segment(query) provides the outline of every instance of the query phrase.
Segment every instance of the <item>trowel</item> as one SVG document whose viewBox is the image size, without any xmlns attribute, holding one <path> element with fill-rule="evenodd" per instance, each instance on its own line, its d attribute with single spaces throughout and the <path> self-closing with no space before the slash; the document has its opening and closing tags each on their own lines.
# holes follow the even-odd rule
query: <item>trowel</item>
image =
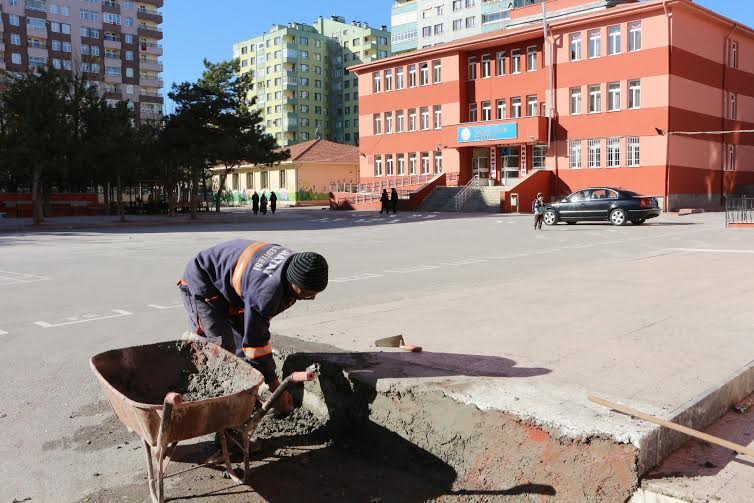
<svg viewBox="0 0 754 503">
<path fill-rule="evenodd" d="M 397 335 L 376 340 L 374 344 L 377 347 L 390 347 L 399 348 L 405 351 L 412 352 L 421 352 L 423 347 L 412 345 L 406 345 L 404 339 L 402 335 Z"/>
</svg>

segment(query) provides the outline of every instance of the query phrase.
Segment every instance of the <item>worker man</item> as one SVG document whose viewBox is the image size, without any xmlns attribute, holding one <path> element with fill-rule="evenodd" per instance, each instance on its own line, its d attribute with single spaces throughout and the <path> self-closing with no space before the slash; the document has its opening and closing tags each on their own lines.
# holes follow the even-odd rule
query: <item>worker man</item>
<svg viewBox="0 0 754 503">
<path fill-rule="evenodd" d="M 281 384 L 276 372 L 270 342 L 270 320 L 293 305 L 298 300 L 312 300 L 328 286 L 328 265 L 323 256 L 312 252 L 298 253 L 277 244 L 239 239 L 222 243 L 201 252 L 186 265 L 183 278 L 178 283 L 187 314 L 190 331 L 200 338 L 215 342 L 245 360 L 262 373 L 272 392 Z M 280 412 L 289 412 L 293 407 L 291 396 L 286 391 L 275 408 Z"/>
</svg>

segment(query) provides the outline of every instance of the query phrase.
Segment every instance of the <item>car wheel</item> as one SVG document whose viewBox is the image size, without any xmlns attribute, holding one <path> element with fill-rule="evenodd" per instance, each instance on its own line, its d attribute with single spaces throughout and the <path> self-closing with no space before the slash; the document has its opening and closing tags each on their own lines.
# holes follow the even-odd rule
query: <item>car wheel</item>
<svg viewBox="0 0 754 503">
<path fill-rule="evenodd" d="M 544 214 L 543 219 L 545 224 L 549 226 L 557 224 L 558 220 L 556 212 L 553 210 L 547 210 Z"/>
<path fill-rule="evenodd" d="M 617 208 L 612 211 L 609 216 L 611 224 L 616 226 L 620 226 L 625 225 L 627 219 L 626 211 L 620 208 Z"/>
<path fill-rule="evenodd" d="M 644 223 L 645 223 L 646 219 L 641 219 L 637 220 L 633 220 L 630 222 L 634 225 L 640 225 Z"/>
</svg>

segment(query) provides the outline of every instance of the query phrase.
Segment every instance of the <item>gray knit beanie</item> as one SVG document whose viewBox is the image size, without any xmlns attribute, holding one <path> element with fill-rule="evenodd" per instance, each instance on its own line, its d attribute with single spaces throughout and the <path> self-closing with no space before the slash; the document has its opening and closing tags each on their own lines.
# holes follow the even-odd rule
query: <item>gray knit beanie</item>
<svg viewBox="0 0 754 503">
<path fill-rule="evenodd" d="M 289 264 L 286 276 L 288 281 L 303 289 L 318 292 L 324 291 L 328 284 L 328 264 L 324 257 L 314 252 L 303 252 L 294 254 Z"/>
</svg>

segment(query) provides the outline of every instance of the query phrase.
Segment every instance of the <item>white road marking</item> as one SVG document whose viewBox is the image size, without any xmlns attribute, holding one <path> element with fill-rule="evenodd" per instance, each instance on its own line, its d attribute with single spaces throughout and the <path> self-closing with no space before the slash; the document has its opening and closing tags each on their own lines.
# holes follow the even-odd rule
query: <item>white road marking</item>
<svg viewBox="0 0 754 503">
<path fill-rule="evenodd" d="M 146 306 L 159 310 L 164 310 L 176 308 L 184 306 L 182 305 L 184 304 L 179 304 L 167 306 L 165 306 L 154 304 L 149 304 Z"/>
<path fill-rule="evenodd" d="M 469 259 L 456 262 L 443 262 L 439 263 L 442 265 L 449 266 L 459 266 L 468 265 L 485 262 L 488 260 L 484 259 L 480 258 L 481 259 Z"/>
<path fill-rule="evenodd" d="M 8 332 L 1 330 L 0 331 L 0 335 L 7 335 L 8 333 Z"/>
<path fill-rule="evenodd" d="M 754 250 L 747 250 L 725 249 L 714 249 L 692 248 L 670 248 L 666 251 L 696 252 L 701 253 L 723 253 L 746 254 L 754 254 Z"/>
<path fill-rule="evenodd" d="M 8 271 L 0 271 L 0 282 L 4 285 L 11 285 L 44 281 L 51 280 L 51 278 L 43 276 L 28 274 L 17 273 Z"/>
<path fill-rule="evenodd" d="M 102 320 L 126 316 L 134 314 L 125 310 L 115 309 L 111 311 L 117 314 L 105 316 L 89 317 L 92 315 L 85 315 L 81 317 L 82 319 L 78 319 L 74 321 L 68 321 L 63 323 L 53 324 L 42 321 L 33 322 L 37 325 L 43 328 L 51 328 L 63 326 L 83 323 Z M 69 320 L 73 318 L 65 318 Z"/>
<path fill-rule="evenodd" d="M 438 269 L 439 266 L 426 265 L 424 266 L 419 266 L 415 267 L 387 270 L 383 271 L 386 273 L 402 274 L 406 274 L 416 272 Z"/>
<path fill-rule="evenodd" d="M 356 281 L 364 280 L 383 276 L 380 274 L 363 273 L 365 274 L 361 274 L 347 277 L 337 278 L 330 280 L 331 282 L 340 283 Z"/>
</svg>

